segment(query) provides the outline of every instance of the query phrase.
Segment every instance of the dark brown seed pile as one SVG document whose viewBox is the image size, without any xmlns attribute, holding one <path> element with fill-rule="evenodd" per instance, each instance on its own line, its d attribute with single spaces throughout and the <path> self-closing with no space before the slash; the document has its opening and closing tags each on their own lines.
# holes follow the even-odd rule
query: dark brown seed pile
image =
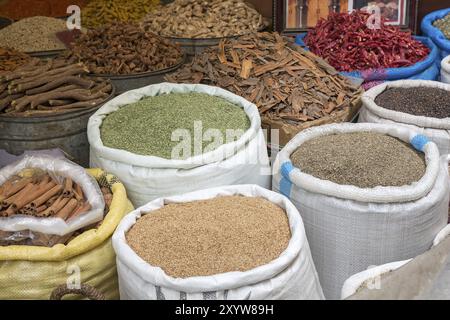
<svg viewBox="0 0 450 320">
<path fill-rule="evenodd" d="M 362 133 L 348 133 L 323 136 L 309 140 L 300 146 L 291 156 L 292 163 L 304 172 L 324 180 L 328 180 L 343 185 L 352 185 L 364 188 L 372 188 L 378 186 L 399 186 L 408 185 L 421 179 L 425 172 L 426 166 L 423 154 L 418 152 L 402 141 L 393 137 L 376 133 L 360 132 Z"/>
<path fill-rule="evenodd" d="M 228 196 L 207 200 L 176 204 L 168 204 L 162 208 L 142 216 L 126 235 L 127 242 L 130 246 L 140 257 L 151 265 L 161 267 L 168 275 L 179 278 L 184 278 L 196 276 L 205 276 L 235 271 L 246 271 L 267 263 L 277 258 L 287 247 L 291 237 L 287 216 L 283 209 L 263 198 L 236 196 Z"/>
<path fill-rule="evenodd" d="M 375 98 L 376 104 L 384 108 L 413 115 L 437 118 L 445 118 L 450 117 L 450 91 L 437 88 L 421 87 L 413 87 L 411 88 L 391 88 L 386 90 Z"/>
</svg>

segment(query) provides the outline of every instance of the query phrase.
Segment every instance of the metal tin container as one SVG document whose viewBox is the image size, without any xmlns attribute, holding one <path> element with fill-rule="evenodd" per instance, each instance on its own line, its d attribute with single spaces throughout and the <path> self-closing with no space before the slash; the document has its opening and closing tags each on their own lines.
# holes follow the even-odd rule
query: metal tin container
<svg viewBox="0 0 450 320">
<path fill-rule="evenodd" d="M 127 75 L 120 75 L 98 74 L 92 74 L 92 76 L 103 78 L 110 79 L 116 90 L 116 94 L 120 94 L 130 90 L 136 89 L 153 84 L 165 82 L 164 77 L 167 74 L 172 72 L 176 70 L 181 66 L 182 66 L 187 56 L 183 56 L 182 60 L 177 64 L 171 67 L 156 71 L 135 74 Z"/>
<path fill-rule="evenodd" d="M 13 22 L 14 21 L 10 19 L 5 17 L 0 17 L 0 29 L 2 29 L 12 24 Z"/>
<path fill-rule="evenodd" d="M 15 155 L 19 155 L 28 150 L 38 150 L 58 148 L 62 150 L 69 159 L 85 167 L 89 167 L 89 145 L 87 137 L 87 124 L 90 116 L 94 113 L 105 103 L 115 96 L 114 86 L 111 95 L 99 106 L 93 108 L 57 114 L 49 116 L 23 117 L 0 116 L 0 149 L 4 149 L 9 153 Z"/>
</svg>

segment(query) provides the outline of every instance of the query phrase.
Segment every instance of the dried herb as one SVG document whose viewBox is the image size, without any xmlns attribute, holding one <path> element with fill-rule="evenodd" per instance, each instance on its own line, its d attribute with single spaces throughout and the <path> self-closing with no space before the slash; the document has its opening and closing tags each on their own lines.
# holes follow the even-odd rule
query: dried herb
<svg viewBox="0 0 450 320">
<path fill-rule="evenodd" d="M 175 65 L 181 62 L 183 57 L 180 49 L 173 43 L 152 33 L 142 31 L 136 24 L 114 23 L 114 24 L 87 31 L 86 35 L 81 33 L 72 45 L 72 49 L 68 57 L 71 62 L 82 62 L 87 65 L 91 72 L 98 74 L 119 74 L 123 75 L 162 70 Z"/>
<path fill-rule="evenodd" d="M 126 150 L 136 154 L 157 156 L 168 159 L 172 159 L 172 150 L 183 141 L 189 138 L 190 154 L 176 154 L 176 156 L 184 159 L 192 156 L 201 154 L 205 147 L 209 146 L 212 141 L 203 140 L 203 134 L 210 129 L 219 129 L 223 139 L 220 145 L 226 142 L 226 131 L 230 129 L 237 129 L 241 132 L 236 136 L 236 140 L 250 127 L 250 121 L 243 109 L 219 97 L 198 93 L 187 93 L 183 94 L 173 93 L 146 98 L 138 102 L 122 107 L 117 111 L 106 116 L 101 127 L 101 136 L 103 144 L 108 147 Z M 179 129 L 188 131 L 188 137 L 181 137 L 179 141 L 172 141 L 172 134 Z M 195 121 L 201 121 L 201 136 L 195 136 Z M 197 150 L 196 144 L 202 146 L 201 150 Z"/>
<path fill-rule="evenodd" d="M 396 138 L 382 134 L 367 132 L 355 133 L 336 134 L 317 137 L 303 143 L 291 156 L 292 163 L 304 172 L 324 180 L 329 180 L 342 185 L 352 185 L 364 188 L 372 188 L 378 186 L 399 186 L 408 185 L 421 179 L 425 172 L 426 167 L 423 154 L 416 151 L 411 146 Z"/>
<path fill-rule="evenodd" d="M 412 38 L 411 33 L 401 31 L 399 27 L 386 25 L 382 17 L 379 29 L 370 29 L 367 24 L 370 14 L 362 11 L 354 11 L 350 13 L 330 13 L 327 19 L 321 19 L 313 30 L 309 32 L 304 41 L 312 52 L 325 59 L 339 71 L 349 71 L 385 68 L 397 68 L 410 66 L 422 60 L 430 53 L 430 49 L 420 42 Z"/>
<path fill-rule="evenodd" d="M 354 87 L 348 80 L 338 74 L 334 68 L 328 65 L 325 61 L 295 45 L 290 40 L 275 33 L 260 33 L 240 37 L 236 39 L 230 39 L 222 40 L 218 47 L 208 49 L 195 57 L 192 63 L 167 76 L 167 80 L 172 82 L 201 83 L 219 86 L 237 94 L 256 104 L 262 116 L 264 122 L 276 121 L 280 120 L 288 124 L 299 125 L 326 117 L 331 117 L 337 112 L 349 109 L 351 105 L 359 96 L 361 92 L 359 88 Z"/>
</svg>

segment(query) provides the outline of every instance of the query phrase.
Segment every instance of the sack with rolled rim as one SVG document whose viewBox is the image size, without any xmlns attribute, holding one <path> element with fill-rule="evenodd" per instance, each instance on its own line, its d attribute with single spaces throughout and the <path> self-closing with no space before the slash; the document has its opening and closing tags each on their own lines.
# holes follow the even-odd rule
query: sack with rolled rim
<svg viewBox="0 0 450 320">
<path fill-rule="evenodd" d="M 450 54 L 450 39 L 447 39 L 443 32 L 439 29 L 434 26 L 433 24 L 436 20 L 444 18 L 448 14 L 450 13 L 450 8 L 446 8 L 432 12 L 425 16 L 422 21 L 421 25 L 421 29 L 423 33 L 433 41 L 438 48 L 440 52 L 440 57 L 441 59 Z"/>
<path fill-rule="evenodd" d="M 287 196 L 298 209 L 302 217 L 313 257 L 326 299 L 340 299 L 343 282 L 350 276 L 371 266 L 414 257 L 429 249 L 437 233 L 446 225 L 448 216 L 449 190 L 447 168 L 440 159 L 437 147 L 425 137 L 412 130 L 400 126 L 373 124 L 341 124 L 337 125 L 327 125 L 302 131 L 279 152 L 273 167 L 273 190 Z M 294 167 L 290 159 L 291 154 L 306 141 L 320 136 L 353 132 L 373 132 L 390 135 L 408 143 L 418 150 L 425 153 L 426 169 L 425 175 L 418 181 L 410 185 L 398 187 L 389 187 L 361 188 L 349 185 L 341 185 L 309 175 Z"/>
<path fill-rule="evenodd" d="M 450 84 L 450 55 L 449 55 L 443 59 L 441 63 L 441 82 L 447 83 Z"/>
<path fill-rule="evenodd" d="M 113 246 L 117 256 L 117 265 L 118 269 L 121 299 L 156 300 L 254 300 L 271 299 L 275 300 L 286 299 L 324 299 L 323 295 L 311 255 L 302 220 L 297 210 L 288 199 L 278 194 L 255 185 L 242 185 L 221 187 L 197 191 L 177 196 L 157 199 L 137 209 L 125 217 L 121 222 L 113 237 Z M 186 278 L 174 278 L 168 275 L 159 267 L 150 265 L 137 255 L 127 244 L 125 234 L 143 214 L 149 214 L 169 203 L 181 203 L 234 195 L 240 195 L 248 197 L 262 197 L 279 206 L 286 211 L 290 225 L 291 239 L 285 251 L 276 259 L 266 264 L 244 272 L 230 272 L 209 276 L 202 276 Z"/>
<path fill-rule="evenodd" d="M 129 197 L 135 206 L 140 206 L 157 198 L 218 186 L 238 184 L 256 184 L 266 188 L 270 187 L 270 167 L 266 144 L 257 107 L 243 98 L 221 88 L 198 84 L 183 84 L 161 83 L 126 92 L 110 101 L 102 107 L 90 118 L 87 131 L 91 149 L 90 156 L 90 162 L 92 167 L 100 167 L 114 174 L 123 182 L 127 189 Z M 121 107 L 138 101 L 145 97 L 171 93 L 186 93 L 188 92 L 198 92 L 220 97 L 243 108 L 251 122 L 250 128 L 235 142 L 227 143 L 212 151 L 183 160 L 164 159 L 159 157 L 134 154 L 128 151 L 115 149 L 104 146 L 101 139 L 100 128 L 103 120 L 107 115 L 116 111 Z"/>
<path fill-rule="evenodd" d="M 438 147 L 441 154 L 445 155 L 450 153 L 450 117 L 440 119 L 431 117 L 417 116 L 384 108 L 376 104 L 375 100 L 377 96 L 387 89 L 392 88 L 399 88 L 424 87 L 437 88 L 449 91 L 450 95 L 450 84 L 433 81 L 415 80 L 402 80 L 393 82 L 381 84 L 371 89 L 364 93 L 361 99 L 363 105 L 360 111 L 358 122 L 378 123 L 385 124 L 399 124 L 416 131 L 429 137 Z"/>
</svg>

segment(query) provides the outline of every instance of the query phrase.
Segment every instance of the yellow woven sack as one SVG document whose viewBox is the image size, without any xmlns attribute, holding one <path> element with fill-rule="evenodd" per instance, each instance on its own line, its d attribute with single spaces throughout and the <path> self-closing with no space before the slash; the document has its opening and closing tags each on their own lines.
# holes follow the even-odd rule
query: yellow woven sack
<svg viewBox="0 0 450 320">
<path fill-rule="evenodd" d="M 52 247 L 22 246 L 0 246 L 0 299 L 48 299 L 55 288 L 62 284 L 80 282 L 92 286 L 105 295 L 107 299 L 119 299 L 118 283 L 115 256 L 111 241 L 112 235 L 123 216 L 134 209 L 127 198 L 124 186 L 112 175 L 107 174 L 99 169 L 87 169 L 88 173 L 95 177 L 100 184 L 109 186 L 114 194 L 110 210 L 99 228 L 86 231 L 75 238 L 66 245 L 59 244 Z"/>
</svg>

